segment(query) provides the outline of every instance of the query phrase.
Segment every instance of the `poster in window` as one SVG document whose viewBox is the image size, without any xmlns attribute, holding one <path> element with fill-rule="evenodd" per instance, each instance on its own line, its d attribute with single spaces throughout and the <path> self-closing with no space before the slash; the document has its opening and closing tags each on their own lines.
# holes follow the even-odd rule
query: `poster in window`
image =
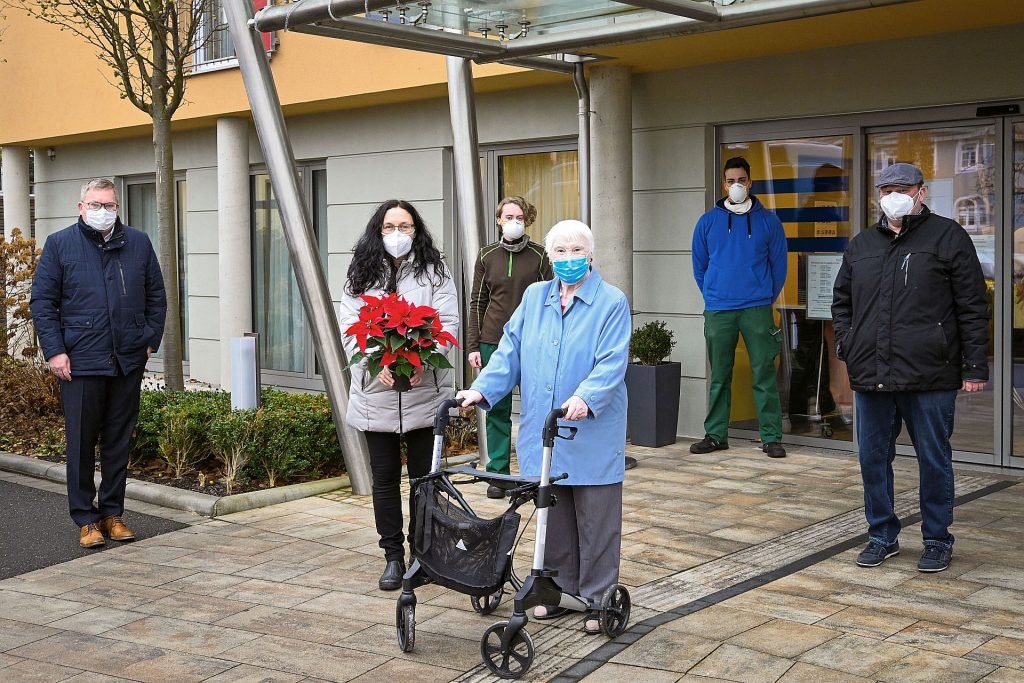
<svg viewBox="0 0 1024 683">
<path fill-rule="evenodd" d="M 831 308 L 834 284 L 842 263 L 843 253 L 815 253 L 808 254 L 806 263 L 807 281 L 806 291 L 807 297 L 807 319 L 826 320 L 832 320 Z"/>
</svg>

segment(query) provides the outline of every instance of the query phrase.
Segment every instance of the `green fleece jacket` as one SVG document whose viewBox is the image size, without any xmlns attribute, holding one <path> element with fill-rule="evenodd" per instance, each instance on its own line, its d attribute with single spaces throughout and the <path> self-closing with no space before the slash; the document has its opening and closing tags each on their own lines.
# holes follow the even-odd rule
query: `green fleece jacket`
<svg viewBox="0 0 1024 683">
<path fill-rule="evenodd" d="M 467 353 L 479 352 L 481 343 L 498 344 L 502 336 L 503 328 L 518 306 L 527 287 L 535 282 L 552 279 L 551 265 L 542 246 L 531 241 L 521 251 L 513 252 L 506 249 L 498 242 L 485 246 L 480 251 L 476 262 L 467 329 L 466 348 Z"/>
</svg>

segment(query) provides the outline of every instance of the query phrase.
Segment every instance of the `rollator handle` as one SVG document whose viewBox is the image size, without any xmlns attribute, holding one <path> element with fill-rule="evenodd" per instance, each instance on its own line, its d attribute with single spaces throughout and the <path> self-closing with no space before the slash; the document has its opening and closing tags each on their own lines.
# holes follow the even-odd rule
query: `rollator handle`
<svg viewBox="0 0 1024 683">
<path fill-rule="evenodd" d="M 443 401 L 440 405 L 437 411 L 434 422 L 434 428 L 433 432 L 434 436 L 440 436 L 444 435 L 446 428 L 450 421 L 450 417 L 449 413 L 451 409 L 460 407 L 462 402 L 454 398 Z"/>
</svg>

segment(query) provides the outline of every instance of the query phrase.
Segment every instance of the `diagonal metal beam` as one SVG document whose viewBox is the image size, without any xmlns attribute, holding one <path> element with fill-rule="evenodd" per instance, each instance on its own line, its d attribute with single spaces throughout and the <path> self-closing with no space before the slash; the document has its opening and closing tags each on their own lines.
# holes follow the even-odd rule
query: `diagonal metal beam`
<svg viewBox="0 0 1024 683">
<path fill-rule="evenodd" d="M 668 14 L 709 22 L 718 21 L 721 17 L 714 5 L 702 2 L 696 2 L 692 0 L 617 0 L 622 4 L 662 12 Z"/>
</svg>

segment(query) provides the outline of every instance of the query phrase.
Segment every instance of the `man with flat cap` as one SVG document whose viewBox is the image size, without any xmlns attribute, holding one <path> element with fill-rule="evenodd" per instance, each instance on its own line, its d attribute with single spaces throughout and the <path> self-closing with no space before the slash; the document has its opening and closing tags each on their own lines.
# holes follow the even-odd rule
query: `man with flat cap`
<svg viewBox="0 0 1024 683">
<path fill-rule="evenodd" d="M 835 283 L 833 313 L 837 357 L 845 361 L 856 400 L 858 444 L 870 541 L 856 560 L 861 567 L 874 567 L 900 552 L 897 537 L 902 527 L 894 510 L 893 463 L 896 439 L 905 423 L 918 458 L 924 552 L 916 566 L 923 572 L 940 572 L 950 566 L 954 536 L 948 532 L 953 520 L 954 478 L 950 440 L 953 429 L 957 391 L 975 392 L 984 390 L 988 377 L 988 317 L 986 285 L 977 254 L 969 235 L 956 221 L 933 214 L 924 203 L 927 193 L 921 169 L 907 163 L 896 163 L 883 170 L 876 184 L 883 217 L 851 240 Z"/>
</svg>

